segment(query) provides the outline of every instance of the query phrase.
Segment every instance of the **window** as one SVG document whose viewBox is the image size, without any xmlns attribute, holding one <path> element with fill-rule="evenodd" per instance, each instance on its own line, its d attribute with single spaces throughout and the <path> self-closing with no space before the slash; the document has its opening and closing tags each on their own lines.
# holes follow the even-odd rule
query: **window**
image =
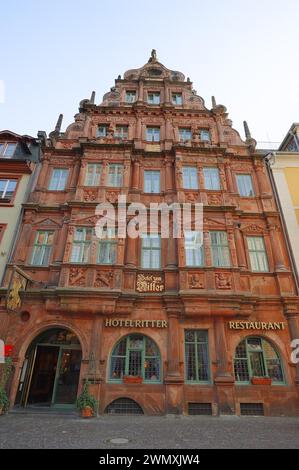
<svg viewBox="0 0 299 470">
<path fill-rule="evenodd" d="M 147 193 L 160 193 L 160 171 L 146 171 L 148 170 L 144 171 L 144 192 Z"/>
<path fill-rule="evenodd" d="M 185 330 L 185 374 L 187 382 L 208 382 L 210 377 L 209 376 L 208 341 L 208 332 L 204 330 Z"/>
<path fill-rule="evenodd" d="M 68 170 L 66 169 L 53 169 L 52 175 L 48 189 L 54 191 L 61 191 L 65 189 L 68 176 Z"/>
<path fill-rule="evenodd" d="M 0 179 L 0 202 L 10 202 L 13 197 L 17 184 L 17 180 L 5 179 Z"/>
<path fill-rule="evenodd" d="M 125 102 L 128 103 L 134 103 L 136 100 L 136 91 L 126 91 Z"/>
<path fill-rule="evenodd" d="M 220 181 L 218 168 L 204 168 L 203 170 L 205 186 L 205 189 L 210 190 L 220 190 Z"/>
<path fill-rule="evenodd" d="M 185 248 L 186 266 L 203 266 L 203 252 L 202 237 L 199 231 L 184 231 L 185 244 Z"/>
<path fill-rule="evenodd" d="M 264 238 L 260 236 L 256 237 L 247 237 L 247 242 L 248 246 L 251 270 L 257 272 L 268 272 L 269 270 L 268 261 L 264 242 Z"/>
<path fill-rule="evenodd" d="M 209 130 L 205 129 L 201 129 L 199 132 L 199 136 L 201 141 L 210 142 L 211 139 Z"/>
<path fill-rule="evenodd" d="M 238 189 L 240 196 L 247 197 L 252 197 L 254 196 L 254 192 L 253 187 L 251 175 L 247 174 L 238 174 L 237 177 L 237 183 Z"/>
<path fill-rule="evenodd" d="M 86 263 L 89 261 L 90 249 L 93 236 L 94 232 L 93 233 L 93 228 L 79 227 L 81 228 L 76 228 L 74 235 L 72 247 L 71 257 L 70 261 L 73 263 Z"/>
<path fill-rule="evenodd" d="M 160 128 L 158 127 L 147 127 L 146 134 L 146 138 L 147 142 L 159 142 L 160 140 Z"/>
<path fill-rule="evenodd" d="M 190 128 L 179 128 L 179 138 L 181 142 L 190 141 L 192 138 L 192 133 Z"/>
<path fill-rule="evenodd" d="M 89 163 L 91 164 L 87 164 L 87 167 L 85 179 L 85 186 L 98 186 L 100 183 L 102 171 L 102 165 L 100 164 L 93 164 Z"/>
<path fill-rule="evenodd" d="M 223 231 L 210 231 L 211 246 L 212 262 L 214 267 L 230 267 L 230 255 L 227 236 L 227 233 Z"/>
<path fill-rule="evenodd" d="M 278 354 L 268 341 L 259 337 L 249 337 L 240 342 L 235 351 L 234 368 L 235 378 L 237 382 L 249 382 L 252 377 L 263 377 L 267 376 L 271 378 L 273 383 L 283 383 L 284 379 L 281 362 Z"/>
<path fill-rule="evenodd" d="M 160 93 L 158 92 L 148 92 L 148 101 L 147 99 L 148 104 L 157 105 L 161 104 L 160 103 Z"/>
<path fill-rule="evenodd" d="M 141 239 L 142 244 L 142 248 L 141 267 L 147 269 L 160 269 L 161 265 L 161 240 L 160 235 L 154 235 L 143 235 Z"/>
<path fill-rule="evenodd" d="M 106 125 L 99 125 L 97 129 L 96 136 L 97 137 L 105 137 L 107 136 L 108 126 Z"/>
<path fill-rule="evenodd" d="M 179 106 L 183 104 L 183 102 L 182 93 L 172 93 L 172 103 L 175 105 Z"/>
<path fill-rule="evenodd" d="M 183 185 L 184 189 L 198 189 L 198 177 L 197 168 L 195 167 L 183 167 Z"/>
<path fill-rule="evenodd" d="M 10 158 L 14 155 L 17 145 L 16 143 L 1 143 L 0 146 L 0 157 L 9 158 Z"/>
<path fill-rule="evenodd" d="M 110 381 L 121 381 L 125 375 L 126 376 L 142 377 L 144 382 L 153 383 L 161 381 L 161 359 L 159 350 L 155 343 L 150 338 L 137 334 L 132 334 L 122 339 L 114 348 L 112 352 L 110 366 Z"/>
<path fill-rule="evenodd" d="M 121 139 L 128 139 L 128 127 L 126 124 L 125 126 L 121 125 L 117 125 L 116 128 L 116 130 L 114 136 Z"/>
<path fill-rule="evenodd" d="M 102 234 L 102 238 L 100 238 L 98 247 L 98 251 L 97 264 L 115 264 L 116 260 L 117 248 L 117 241 L 114 236 L 114 229 L 106 228 Z"/>
<path fill-rule="evenodd" d="M 121 187 L 122 185 L 123 171 L 123 165 L 121 164 L 110 164 L 109 167 L 108 186 L 115 187 Z"/>
<path fill-rule="evenodd" d="M 38 266 L 48 266 L 51 249 L 53 242 L 54 232 L 50 231 L 38 231 L 36 235 L 30 264 Z"/>
</svg>

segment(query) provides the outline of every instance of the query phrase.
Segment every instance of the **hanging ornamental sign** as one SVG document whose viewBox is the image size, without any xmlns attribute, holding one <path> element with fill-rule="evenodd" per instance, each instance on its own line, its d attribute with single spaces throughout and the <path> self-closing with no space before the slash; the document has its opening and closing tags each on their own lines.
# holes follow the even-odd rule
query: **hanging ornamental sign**
<svg viewBox="0 0 299 470">
<path fill-rule="evenodd" d="M 136 285 L 136 290 L 141 293 L 159 293 L 164 292 L 165 288 L 163 275 L 159 274 L 137 274 Z"/>
<path fill-rule="evenodd" d="M 18 312 L 20 309 L 22 304 L 21 291 L 25 291 L 27 286 L 28 281 L 31 280 L 24 272 L 19 269 L 20 268 L 15 267 L 13 271 L 7 293 L 6 302 L 6 307 L 8 311 L 13 312 Z"/>
</svg>

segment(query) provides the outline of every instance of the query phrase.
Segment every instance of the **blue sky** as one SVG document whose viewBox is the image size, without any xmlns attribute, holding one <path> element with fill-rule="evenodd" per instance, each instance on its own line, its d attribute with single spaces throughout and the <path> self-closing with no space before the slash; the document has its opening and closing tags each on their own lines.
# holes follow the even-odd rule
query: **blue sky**
<svg viewBox="0 0 299 470">
<path fill-rule="evenodd" d="M 109 1 L 97 0 L 53 0 L 49 1 L 27 0 L 1 1 L 0 57 L 0 79 L 5 86 L 4 102 L 0 104 L 0 129 L 10 129 L 18 133 L 36 135 L 38 130 L 52 131 L 59 112 L 64 114 L 63 130 L 72 121 L 80 100 L 89 96 L 92 90 L 97 91 L 96 102 L 100 102 L 103 95 L 114 83 L 114 79 L 128 69 L 142 66 L 148 60 L 152 47 L 157 50 L 158 59 L 169 68 L 180 70 L 193 81 L 194 87 L 205 100 L 207 107 L 211 106 L 211 95 L 215 95 L 218 102 L 226 106 L 235 128 L 243 135 L 242 121 L 247 119 L 253 136 L 259 141 L 281 141 L 292 123 L 299 120 L 299 66 L 298 55 L 299 33 L 299 0 L 216 0 L 212 1 L 192 0 L 151 0 Z"/>
</svg>

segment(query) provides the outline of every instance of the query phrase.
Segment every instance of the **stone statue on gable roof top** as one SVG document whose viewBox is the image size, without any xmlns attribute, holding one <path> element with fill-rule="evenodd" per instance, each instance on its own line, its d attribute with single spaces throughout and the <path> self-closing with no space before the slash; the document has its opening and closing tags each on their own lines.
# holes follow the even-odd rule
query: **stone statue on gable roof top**
<svg viewBox="0 0 299 470">
<path fill-rule="evenodd" d="M 155 49 L 152 49 L 151 56 L 148 62 L 150 63 L 157 62 L 157 54 Z"/>
</svg>

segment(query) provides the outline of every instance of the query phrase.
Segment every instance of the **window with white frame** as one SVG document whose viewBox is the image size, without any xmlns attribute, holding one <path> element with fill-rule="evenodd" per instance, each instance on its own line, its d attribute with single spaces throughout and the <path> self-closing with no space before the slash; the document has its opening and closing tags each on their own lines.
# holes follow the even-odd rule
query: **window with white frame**
<svg viewBox="0 0 299 470">
<path fill-rule="evenodd" d="M 144 173 L 144 192 L 147 193 L 160 193 L 160 171 L 150 170 L 145 170 Z"/>
<path fill-rule="evenodd" d="M 73 238 L 72 249 L 71 255 L 70 262 L 75 263 L 89 263 L 91 245 L 93 238 L 94 233 L 94 229 L 89 227 L 79 227 L 75 229 Z"/>
<path fill-rule="evenodd" d="M 107 135 L 108 129 L 108 125 L 99 125 L 97 129 L 96 136 L 97 137 L 106 137 Z"/>
<path fill-rule="evenodd" d="M 108 186 L 113 187 L 120 187 L 122 186 L 123 178 L 123 165 L 121 164 L 110 164 L 109 167 L 108 182 Z"/>
<path fill-rule="evenodd" d="M 247 197 L 252 197 L 254 196 L 254 192 L 253 187 L 252 178 L 250 174 L 238 174 L 237 177 L 237 183 L 238 189 L 240 196 Z"/>
<path fill-rule="evenodd" d="M 86 168 L 85 185 L 86 186 L 98 186 L 100 183 L 102 172 L 102 164 L 96 163 L 88 163 Z"/>
<path fill-rule="evenodd" d="M 183 100 L 182 93 L 174 92 L 176 93 L 172 93 L 172 103 L 175 105 L 179 106 L 183 104 Z"/>
<path fill-rule="evenodd" d="M 127 90 L 126 92 L 125 99 L 126 103 L 134 103 L 136 100 L 136 91 L 132 90 Z"/>
<path fill-rule="evenodd" d="M 128 139 L 128 125 L 117 125 L 116 128 L 114 136 L 117 138 L 124 139 Z"/>
<path fill-rule="evenodd" d="M 98 249 L 97 264 L 115 264 L 117 256 L 117 240 L 115 237 L 115 232 L 114 228 L 106 228 L 102 230 L 101 236 L 99 240 Z"/>
<path fill-rule="evenodd" d="M 210 233 L 211 247 L 212 263 L 214 267 L 230 267 L 230 254 L 228 240 L 226 231 L 211 231 Z"/>
<path fill-rule="evenodd" d="M 185 248 L 185 252 L 186 266 L 192 266 L 197 267 L 203 266 L 204 262 L 203 255 L 203 246 L 202 241 L 203 243 L 202 234 L 198 231 L 184 231 Z"/>
<path fill-rule="evenodd" d="M 9 179 L 0 179 L 0 202 L 3 202 L 10 201 L 13 197 L 17 184 L 17 180 Z"/>
<path fill-rule="evenodd" d="M 159 142 L 160 140 L 160 128 L 158 127 L 147 127 L 146 132 L 146 138 L 147 142 Z"/>
<path fill-rule="evenodd" d="M 196 167 L 192 167 L 186 166 L 188 167 L 183 167 L 183 188 L 186 189 L 198 189 L 198 172 Z"/>
<path fill-rule="evenodd" d="M 161 269 L 161 238 L 159 234 L 144 234 L 141 239 L 142 249 L 141 263 L 141 267 L 145 269 Z"/>
<path fill-rule="evenodd" d="M 205 185 L 205 189 L 210 190 L 220 190 L 220 181 L 219 172 L 218 168 L 210 167 L 205 167 L 207 168 L 203 168 L 204 179 Z"/>
<path fill-rule="evenodd" d="M 31 265 L 40 266 L 48 266 L 51 250 L 53 243 L 54 231 L 38 231 L 35 238 L 31 259 Z"/>
<path fill-rule="evenodd" d="M 0 143 L 0 158 L 10 158 L 14 155 L 17 145 L 18 144 L 14 143 L 7 142 L 5 143 Z"/>
<path fill-rule="evenodd" d="M 191 128 L 179 128 L 179 138 L 181 142 L 190 141 L 192 138 L 192 133 Z"/>
<path fill-rule="evenodd" d="M 208 340 L 208 331 L 204 330 L 185 330 L 185 373 L 186 381 L 195 383 L 202 382 L 208 382 L 210 378 L 209 365 Z"/>
<path fill-rule="evenodd" d="M 210 131 L 206 129 L 200 129 L 199 132 L 199 136 L 201 141 L 210 142 L 211 138 L 210 133 Z"/>
<path fill-rule="evenodd" d="M 161 104 L 160 103 L 160 92 L 148 92 L 148 98 L 147 100 L 148 104 L 157 105 Z"/>
<path fill-rule="evenodd" d="M 247 240 L 249 256 L 250 260 L 251 270 L 257 272 L 268 272 L 269 270 L 268 261 L 265 247 L 264 238 L 261 236 L 247 236 Z"/>
<path fill-rule="evenodd" d="M 52 172 L 52 174 L 50 182 L 48 189 L 54 191 L 61 191 L 65 189 L 68 176 L 68 169 L 54 168 Z"/>
</svg>

